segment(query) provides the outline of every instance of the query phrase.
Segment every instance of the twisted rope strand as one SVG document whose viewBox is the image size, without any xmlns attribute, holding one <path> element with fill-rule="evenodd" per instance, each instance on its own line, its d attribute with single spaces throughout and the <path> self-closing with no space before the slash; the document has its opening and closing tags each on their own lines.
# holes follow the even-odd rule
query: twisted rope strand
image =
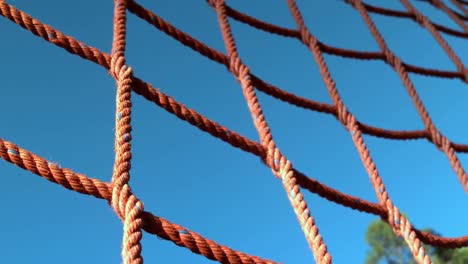
<svg viewBox="0 0 468 264">
<path fill-rule="evenodd" d="M 111 183 L 105 183 L 97 179 L 88 177 L 82 174 L 76 173 L 67 168 L 63 168 L 57 163 L 51 162 L 29 151 L 19 147 L 13 143 L 0 138 L 0 157 L 6 161 L 64 187 L 82 194 L 91 195 L 99 199 L 104 199 L 110 202 L 112 198 L 113 186 Z M 145 211 L 142 215 L 143 224 L 142 228 L 148 233 L 156 235 L 163 239 L 168 240 L 181 247 L 186 247 L 194 253 L 203 255 L 209 259 L 218 261 L 222 263 L 251 264 L 251 263 L 268 264 L 277 263 L 270 260 L 266 260 L 237 251 L 231 249 L 206 238 L 180 225 L 176 224 Z M 459 243 L 468 245 L 468 237 L 454 239 L 444 239 L 443 243 L 447 243 L 451 247 L 459 247 Z M 432 239 L 429 234 L 428 239 Z"/>
<path fill-rule="evenodd" d="M 393 203 L 390 198 L 383 182 L 379 174 L 376 166 L 365 143 L 361 132 L 356 124 L 356 117 L 348 111 L 341 98 L 323 57 L 322 53 L 317 44 L 317 40 L 310 32 L 304 22 L 301 14 L 294 0 L 288 0 L 288 6 L 301 34 L 303 43 L 307 46 L 312 53 L 315 60 L 318 66 L 325 85 L 329 92 L 331 98 L 339 111 L 339 120 L 344 126 L 349 128 L 354 143 L 365 168 L 368 173 L 377 196 L 381 205 L 387 209 L 388 215 L 388 221 L 396 235 L 400 236 L 404 233 L 409 234 L 414 234 L 414 231 L 409 221 L 404 216 L 399 214 L 399 210 Z M 432 263 L 429 257 L 424 251 L 419 239 L 413 235 L 409 238 L 406 236 L 404 237 L 416 261 L 421 264 L 425 264 Z"/>
<path fill-rule="evenodd" d="M 436 29 L 431 21 L 425 16 L 421 13 L 407 0 L 399 0 L 405 7 L 408 11 L 410 13 L 414 16 L 417 22 L 423 27 L 427 29 L 443 49 L 455 65 L 458 70 L 464 77 L 464 81 L 468 84 L 468 69 L 466 69 L 463 63 L 459 57 L 458 57 L 450 46 L 443 38 Z M 464 28 L 465 32 L 468 32 L 466 25 Z"/>
<path fill-rule="evenodd" d="M 220 52 L 209 47 L 194 38 L 179 30 L 155 14 L 132 1 L 129 6 L 129 10 L 138 16 L 188 47 L 211 59 L 229 67 L 228 57 Z M 251 73 L 251 80 L 258 90 L 283 101 L 297 106 L 303 108 L 330 114 L 337 116 L 336 108 L 332 105 L 318 102 L 298 96 L 280 89 L 268 83 Z M 393 139 L 409 139 L 426 138 L 431 139 L 427 135 L 425 131 L 401 131 L 381 129 L 358 122 L 359 126 L 362 126 L 362 132 L 374 136 Z M 447 72 L 413 66 L 408 64 L 403 65 L 413 72 L 429 75 L 463 78 L 465 77 L 459 72 Z M 326 50 L 333 50 L 333 52 L 343 52 L 351 57 L 371 56 L 369 58 L 385 60 L 385 55 L 381 53 L 355 52 L 347 50 L 343 50 L 328 46 L 319 42 L 318 45 Z M 453 143 L 457 151 L 468 152 L 468 145 L 464 145 Z M 283 29 L 296 32 L 300 39 L 299 31 L 295 30 Z M 259 21 L 260 24 L 267 24 L 267 23 Z M 278 26 L 271 25 L 273 28 Z"/>
<path fill-rule="evenodd" d="M 429 0 L 430 4 L 446 13 L 455 23 L 463 29 L 465 33 L 468 33 L 468 27 L 464 21 L 463 17 L 464 16 L 449 8 L 443 1 L 439 0 Z M 465 21 L 468 21 L 468 17 L 465 17 Z"/>
<path fill-rule="evenodd" d="M 363 2 L 363 5 L 365 9 L 369 12 L 381 15 L 389 16 L 397 18 L 404 18 L 413 20 L 413 21 L 417 22 L 417 18 L 412 14 L 411 13 L 397 10 L 393 10 L 375 6 Z M 468 38 L 468 34 L 466 32 L 462 32 L 458 30 L 452 29 L 439 24 L 432 21 L 430 21 L 438 31 L 442 32 L 446 34 L 458 37 L 464 38 Z M 342 0 L 348 3 L 350 3 L 350 1 L 348 0 Z M 468 17 L 461 17 L 464 19 L 468 19 Z"/>
<path fill-rule="evenodd" d="M 466 2 L 464 3 L 461 1 L 455 0 L 451 0 L 452 3 L 460 10 L 465 14 L 465 17 L 468 17 L 468 8 L 467 8 L 463 5 L 467 3 Z"/>
<path fill-rule="evenodd" d="M 234 40 L 226 12 L 225 4 L 224 0 L 213 0 L 212 3 L 216 11 L 226 49 L 230 59 L 230 67 L 229 69 L 240 83 L 256 129 L 259 135 L 261 143 L 267 150 L 266 164 L 271 168 L 273 173 L 276 177 L 281 178 L 288 197 L 310 247 L 313 252 L 316 262 L 322 264 L 327 264 L 332 262 L 331 257 L 315 223 L 314 219 L 311 215 L 306 202 L 297 184 L 297 180 L 290 161 L 282 154 L 276 145 L 267 122 L 265 118 L 251 81 L 250 71 L 248 67 L 243 64 L 238 54 L 236 44 Z"/>
<path fill-rule="evenodd" d="M 265 149 L 258 143 L 241 136 L 235 132 L 227 129 L 179 103 L 173 99 L 139 79 L 134 77 L 135 86 L 133 86 L 134 91 L 145 98 L 161 107 L 170 113 L 175 115 L 182 120 L 186 121 L 203 131 L 209 133 L 234 147 L 239 148 L 260 157 L 264 157 Z M 31 17 L 27 14 L 5 3 L 0 2 L 0 14 L 40 37 L 66 50 L 83 58 L 94 62 L 108 69 L 110 68 L 110 56 L 98 50 L 61 33 L 57 30 L 50 27 Z M 380 215 L 385 222 L 387 213 L 377 204 L 363 200 L 353 196 L 342 193 L 319 182 L 309 178 L 295 169 L 298 179 L 298 183 L 304 188 L 310 191 L 318 194 L 322 197 L 329 200 L 360 211 Z M 417 231 L 418 237 L 423 241 L 435 246 L 456 248 L 462 245 L 468 245 L 468 237 L 453 238 L 453 240 L 423 232 Z M 454 148 L 458 151 L 464 151 L 465 145 L 454 143 Z M 414 138 L 420 138 L 415 133 Z"/>
<path fill-rule="evenodd" d="M 444 152 L 448 159 L 464 190 L 468 195 L 468 176 L 464 170 L 451 144 L 450 140 L 441 134 L 431 119 L 428 112 L 425 107 L 407 73 L 399 58 L 389 49 L 385 41 L 379 31 L 361 3 L 361 0 L 350 0 L 354 6 L 358 10 L 360 14 L 380 48 L 382 52 L 386 55 L 386 61 L 398 74 L 425 126 L 428 136 L 438 149 Z M 462 66 L 464 68 L 463 63 Z"/>
<path fill-rule="evenodd" d="M 468 21 L 468 15 L 461 14 L 457 9 L 453 9 L 447 6 L 447 8 L 462 20 L 467 21 Z M 434 4 L 434 0 L 429 0 L 426 2 L 430 2 L 430 4 L 434 5 L 435 8 L 437 9 L 441 8 L 436 4 L 435 6 Z M 453 4 L 454 4 L 456 8 L 461 9 L 456 5 L 461 4 L 455 0 L 451 0 Z M 446 5 L 444 4 L 446 3 L 442 2 L 443 5 Z"/>
<path fill-rule="evenodd" d="M 249 25 L 255 28 L 265 31 L 287 37 L 301 38 L 299 32 L 295 30 L 283 28 L 279 26 L 264 22 L 240 12 L 227 6 L 227 14 L 238 21 Z M 414 16 L 407 12 L 396 10 L 394 10 L 378 7 L 368 4 L 363 3 L 366 9 L 370 12 L 375 13 L 381 15 L 389 16 L 397 18 L 403 18 L 410 19 L 416 21 Z M 444 33 L 458 37 L 463 38 L 468 38 L 468 34 L 465 32 L 458 31 L 441 25 L 434 22 L 432 22 L 436 29 Z M 468 20 L 468 17 L 462 16 L 461 14 L 457 14 L 461 19 Z M 347 0 L 343 0 L 344 2 L 348 2 Z"/>
<path fill-rule="evenodd" d="M 132 152 L 131 151 L 131 113 L 132 69 L 125 65 L 126 25 L 126 0 L 114 0 L 114 22 L 112 50 L 111 54 L 110 73 L 116 79 L 117 85 L 116 101 L 115 142 L 115 158 L 112 179 L 112 184 L 113 188 L 112 192 L 111 205 L 122 221 L 124 231 L 122 245 L 122 256 L 124 264 L 143 264 L 143 259 L 141 255 L 142 221 L 143 204 L 131 191 L 129 184 Z"/>
</svg>

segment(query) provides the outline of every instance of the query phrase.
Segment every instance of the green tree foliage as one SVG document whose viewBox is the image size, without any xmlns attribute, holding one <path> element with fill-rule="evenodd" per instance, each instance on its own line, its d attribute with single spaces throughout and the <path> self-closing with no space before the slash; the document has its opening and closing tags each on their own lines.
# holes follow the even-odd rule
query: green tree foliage
<svg viewBox="0 0 468 264">
<path fill-rule="evenodd" d="M 416 264 L 408 247 L 404 239 L 395 235 L 390 225 L 381 220 L 375 220 L 369 226 L 366 235 L 367 242 L 371 248 L 367 255 L 366 264 Z M 468 247 L 458 249 L 436 248 L 428 245 L 424 245 L 425 250 L 430 256 L 434 264 L 468 264 Z M 424 229 L 424 231 L 439 235 L 438 233 L 431 229 Z"/>
</svg>

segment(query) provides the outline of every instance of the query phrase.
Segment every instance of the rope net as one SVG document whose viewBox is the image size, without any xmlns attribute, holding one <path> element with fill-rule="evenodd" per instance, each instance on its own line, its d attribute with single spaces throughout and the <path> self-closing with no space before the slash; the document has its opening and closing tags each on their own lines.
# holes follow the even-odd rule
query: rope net
<svg viewBox="0 0 468 264">
<path fill-rule="evenodd" d="M 313 214 L 303 196 L 303 190 L 315 193 L 328 200 L 353 209 L 379 216 L 391 226 L 395 234 L 404 238 L 417 263 L 432 263 L 422 246 L 422 242 L 437 247 L 456 248 L 468 246 L 468 236 L 448 238 L 421 231 L 415 228 L 392 201 L 380 176 L 363 138 L 363 134 L 389 139 L 427 139 L 446 155 L 464 191 L 468 193 L 468 177 L 457 156 L 457 152 L 468 152 L 468 145 L 453 143 L 438 130 L 428 113 L 409 77 L 409 73 L 468 81 L 468 69 L 443 38 L 442 34 L 468 39 L 468 2 L 464 0 L 450 0 L 458 10 L 451 9 L 442 0 L 424 0 L 447 14 L 462 30 L 455 30 L 433 22 L 416 9 L 409 0 L 400 0 L 407 11 L 397 11 L 368 4 L 360 0 L 347 0 L 343 2 L 357 10 L 380 48 L 379 52 L 364 52 L 334 47 L 321 42 L 306 26 L 300 11 L 294 0 L 287 0 L 288 6 L 296 25 L 296 29 L 290 29 L 264 22 L 231 8 L 222 0 L 207 0 L 216 14 L 227 53 L 219 52 L 178 29 L 154 13 L 132 0 L 114 0 L 114 33 L 111 53 L 106 53 L 62 33 L 12 6 L 4 0 L 0 0 L 0 14 L 35 35 L 82 58 L 96 63 L 107 69 L 116 82 L 115 147 L 115 160 L 111 182 L 104 182 L 59 166 L 11 142 L 0 139 L 0 158 L 73 191 L 107 200 L 123 223 L 124 229 L 122 248 L 123 263 L 143 263 L 141 252 L 142 230 L 221 263 L 277 263 L 273 261 L 240 252 L 220 244 L 182 226 L 154 215 L 144 210 L 143 202 L 132 192 L 129 182 L 131 156 L 131 126 L 132 92 L 142 96 L 170 113 L 232 146 L 260 157 L 263 162 L 281 182 L 309 246 L 317 263 L 332 263 L 332 258 L 313 218 Z M 131 67 L 126 64 L 125 56 L 126 38 L 126 16 L 127 10 L 189 48 L 214 61 L 226 66 L 240 84 L 260 141 L 252 141 L 185 106 L 134 75 Z M 258 91 L 301 108 L 333 115 L 349 132 L 373 186 L 379 203 L 374 203 L 343 193 L 309 177 L 294 167 L 276 144 L 257 98 Z M 425 126 L 425 130 L 403 131 L 387 130 L 360 122 L 345 106 L 324 59 L 324 53 L 359 60 L 379 60 L 385 62 L 397 73 Z M 314 58 L 333 104 L 327 104 L 307 99 L 285 91 L 269 83 L 252 73 L 237 51 L 236 42 L 232 34 L 229 18 L 273 34 L 297 40 L 307 47 Z M 371 17 L 370 12 L 395 18 L 412 20 L 428 31 L 442 48 L 456 67 L 456 72 L 422 67 L 404 62 L 390 50 Z"/>
</svg>

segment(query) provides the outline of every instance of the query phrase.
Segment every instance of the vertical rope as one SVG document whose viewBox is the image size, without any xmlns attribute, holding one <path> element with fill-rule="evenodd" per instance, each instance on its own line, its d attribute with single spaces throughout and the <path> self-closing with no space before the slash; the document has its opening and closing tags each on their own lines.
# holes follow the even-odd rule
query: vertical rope
<svg viewBox="0 0 468 264">
<path fill-rule="evenodd" d="M 281 178 L 289 200 L 299 221 L 301 227 L 303 231 L 317 263 L 324 264 L 328 264 L 333 261 L 322 238 L 316 225 L 314 218 L 311 216 L 310 211 L 297 183 L 295 172 L 292 168 L 292 164 L 280 151 L 276 146 L 260 105 L 252 84 L 249 68 L 243 64 L 238 54 L 236 46 L 227 16 L 224 0 L 213 0 L 211 4 L 213 4 L 216 11 L 226 49 L 230 59 L 229 69 L 235 76 L 240 83 L 251 114 L 256 129 L 259 135 L 261 143 L 267 150 L 265 160 L 276 177 Z"/>
<path fill-rule="evenodd" d="M 113 189 L 112 194 L 111 205 L 124 223 L 124 230 L 122 246 L 122 256 L 124 264 L 143 264 L 143 259 L 141 256 L 142 220 L 143 204 L 131 193 L 131 189 L 129 185 L 131 162 L 131 111 L 132 69 L 125 65 L 126 21 L 126 0 L 114 0 L 114 23 L 110 73 L 116 80 L 117 85 L 116 106 L 115 159 L 112 180 Z"/>
</svg>

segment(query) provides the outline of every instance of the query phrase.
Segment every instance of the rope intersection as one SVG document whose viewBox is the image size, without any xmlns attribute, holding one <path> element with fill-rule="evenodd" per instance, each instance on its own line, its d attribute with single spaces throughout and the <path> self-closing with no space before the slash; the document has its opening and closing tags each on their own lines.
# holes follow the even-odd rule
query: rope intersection
<svg viewBox="0 0 468 264">
<path fill-rule="evenodd" d="M 317 263 L 332 263 L 332 258 L 315 222 L 310 209 L 301 192 L 305 189 L 331 201 L 353 209 L 378 215 L 391 226 L 395 234 L 404 238 L 416 262 L 427 264 L 432 262 L 422 247 L 422 243 L 440 247 L 455 248 L 468 246 L 468 236 L 453 238 L 442 237 L 418 230 L 399 211 L 398 207 L 392 202 L 363 138 L 363 134 L 395 140 L 412 140 L 425 138 L 446 155 L 464 191 L 468 194 L 468 177 L 458 158 L 457 152 L 468 153 L 468 145 L 455 143 L 442 134 L 431 119 L 410 78 L 408 73 L 455 79 L 468 83 L 468 70 L 441 34 L 468 39 L 468 2 L 464 0 L 450 0 L 458 10 L 453 10 L 441 0 L 423 0 L 448 15 L 462 30 L 451 29 L 433 22 L 416 9 L 408 0 L 400 0 L 406 11 L 391 10 L 367 4 L 361 0 L 342 0 L 359 13 L 379 47 L 380 51 L 368 52 L 334 47 L 321 42 L 305 24 L 295 0 L 286 1 L 297 28 L 288 29 L 262 21 L 229 7 L 224 0 L 206 0 L 217 16 L 221 34 L 225 44 L 226 54 L 212 48 L 177 28 L 133 0 L 114 0 L 114 23 L 112 49 L 110 55 L 62 33 L 52 27 L 41 22 L 2 0 L 0 0 L 0 14 L 39 37 L 74 54 L 103 66 L 116 81 L 115 159 L 111 182 L 103 182 L 61 167 L 10 142 L 0 138 L 0 157 L 5 160 L 68 189 L 107 200 L 123 223 L 122 258 L 124 264 L 143 263 L 141 242 L 142 230 L 221 263 L 277 263 L 273 261 L 249 255 L 229 248 L 176 224 L 145 211 L 143 204 L 132 192 L 129 182 L 132 153 L 131 148 L 131 128 L 132 91 L 140 95 L 183 120 L 233 146 L 260 157 L 261 161 L 272 170 L 273 175 L 281 181 L 311 250 Z M 255 142 L 215 122 L 187 107 L 135 76 L 130 66 L 125 63 L 126 29 L 126 14 L 127 10 L 184 45 L 204 56 L 225 66 L 239 82 L 260 140 Z M 275 141 L 257 97 L 256 90 L 301 108 L 333 115 L 348 130 L 371 181 L 379 203 L 373 203 L 338 191 L 315 180 L 300 172 L 281 152 Z M 361 123 L 347 108 L 341 98 L 324 58 L 323 54 L 328 54 L 361 60 L 380 60 L 388 64 L 399 76 L 425 126 L 424 130 L 404 131 L 388 130 Z M 268 33 L 295 39 L 307 47 L 317 65 L 333 103 L 326 104 L 292 94 L 265 81 L 251 72 L 238 53 L 235 40 L 232 34 L 229 17 Z M 429 32 L 445 52 L 457 69 L 453 71 L 427 68 L 406 63 L 399 58 L 390 50 L 371 17 L 371 13 L 402 19 L 411 19 Z"/>
</svg>

